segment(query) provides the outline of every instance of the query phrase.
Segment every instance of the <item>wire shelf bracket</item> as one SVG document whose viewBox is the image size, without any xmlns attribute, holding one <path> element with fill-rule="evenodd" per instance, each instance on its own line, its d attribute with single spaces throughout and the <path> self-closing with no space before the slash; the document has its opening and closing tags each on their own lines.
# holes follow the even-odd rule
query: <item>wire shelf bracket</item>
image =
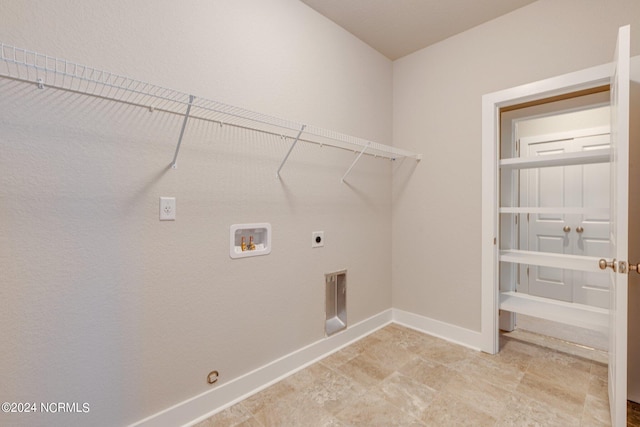
<svg viewBox="0 0 640 427">
<path fill-rule="evenodd" d="M 171 163 L 171 168 L 176 169 L 177 167 L 177 159 L 188 120 L 189 118 L 192 105 L 195 98 L 193 95 L 189 95 L 189 101 L 184 118 L 176 148 L 173 159 Z"/>
<path fill-rule="evenodd" d="M 370 143 L 365 146 L 362 149 L 358 155 L 354 160 L 346 172 L 341 179 L 341 183 L 344 183 L 346 178 L 351 171 L 355 165 L 360 159 L 361 157 L 370 146 L 371 145 Z"/>
<path fill-rule="evenodd" d="M 256 112 L 178 91 L 65 60 L 5 44 L 0 42 L 0 77 L 29 84 L 36 84 L 39 89 L 49 88 L 121 103 L 131 106 L 184 117 L 173 159 L 169 165 L 175 169 L 177 165 L 177 160 L 188 122 L 194 120 L 199 120 L 289 138 L 296 138 L 279 167 L 276 174 L 278 178 L 294 147 L 300 141 L 361 153 L 342 178 L 342 183 L 362 155 L 395 160 L 401 158 L 412 158 L 419 162 L 423 155 L 399 148 L 321 128 Z"/>
<path fill-rule="evenodd" d="M 276 177 L 280 180 L 280 172 L 287 160 L 293 150 L 293 149 L 299 140 L 301 135 L 306 127 L 306 125 L 302 125 L 296 137 L 282 161 L 276 173 Z"/>
</svg>

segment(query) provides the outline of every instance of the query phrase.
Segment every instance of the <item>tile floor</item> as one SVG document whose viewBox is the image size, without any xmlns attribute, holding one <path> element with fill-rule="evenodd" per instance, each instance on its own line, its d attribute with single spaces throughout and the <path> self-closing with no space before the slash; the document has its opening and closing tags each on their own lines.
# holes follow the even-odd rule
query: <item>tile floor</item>
<svg viewBox="0 0 640 427">
<path fill-rule="evenodd" d="M 501 339 L 501 351 L 493 356 L 472 350 L 392 323 L 357 342 L 200 423 L 196 427 L 347 426 L 604 426 L 609 426 L 606 358 L 604 353 L 570 345 L 564 342 L 521 331 L 503 335 Z M 629 426 L 640 426 L 640 405 L 629 406 Z"/>
</svg>

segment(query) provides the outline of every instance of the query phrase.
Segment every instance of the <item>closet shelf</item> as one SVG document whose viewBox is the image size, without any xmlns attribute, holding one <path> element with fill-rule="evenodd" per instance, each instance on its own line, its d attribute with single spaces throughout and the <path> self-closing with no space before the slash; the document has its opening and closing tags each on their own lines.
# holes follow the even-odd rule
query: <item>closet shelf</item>
<svg viewBox="0 0 640 427">
<path fill-rule="evenodd" d="M 340 148 L 363 154 L 395 160 L 402 158 L 413 158 L 419 161 L 423 156 L 409 151 L 310 125 L 271 116 L 188 94 L 72 62 L 0 43 L 0 77 L 35 84 L 41 89 L 49 87 L 146 108 L 150 111 L 157 111 L 183 116 L 184 120 L 172 165 L 175 167 L 176 161 L 187 120 L 196 119 L 258 131 L 306 142 Z"/>
<path fill-rule="evenodd" d="M 608 330 L 609 317 L 609 310 L 591 306 L 539 297 L 517 292 L 501 292 L 499 309 L 515 313 L 527 315 L 598 331 L 605 332 Z"/>
<path fill-rule="evenodd" d="M 532 157 L 512 158 L 499 160 L 499 167 L 504 170 L 511 169 L 522 169 L 548 167 L 579 165 L 598 163 L 606 163 L 610 162 L 611 150 L 608 148 L 584 151 Z"/>
<path fill-rule="evenodd" d="M 589 215 L 608 216 L 610 212 L 610 208 L 571 207 L 499 207 L 499 213 L 504 214 L 564 214 L 569 215 L 573 214 L 584 215 Z"/>
<path fill-rule="evenodd" d="M 540 266 L 592 272 L 601 272 L 598 263 L 600 258 L 596 257 L 563 254 L 518 250 L 500 250 L 499 257 L 499 261 Z"/>
</svg>

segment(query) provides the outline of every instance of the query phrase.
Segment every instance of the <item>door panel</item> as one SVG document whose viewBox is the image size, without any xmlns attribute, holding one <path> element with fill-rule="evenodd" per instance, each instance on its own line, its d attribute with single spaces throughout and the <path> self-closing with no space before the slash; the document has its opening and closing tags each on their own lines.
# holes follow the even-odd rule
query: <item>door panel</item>
<svg viewBox="0 0 640 427">
<path fill-rule="evenodd" d="M 610 251 L 609 230 L 610 224 L 609 215 L 594 213 L 579 215 L 576 222 L 583 231 L 577 235 L 575 253 L 586 256 L 603 257 Z M 585 208 L 605 208 L 609 207 L 610 191 L 610 164 L 590 164 L 582 166 L 582 203 Z M 608 274 L 604 272 L 574 272 L 574 289 L 573 302 L 604 308 L 609 308 L 609 287 Z M 604 134 L 574 139 L 576 147 L 583 151 L 596 150 L 610 147 L 610 134 Z"/>
<path fill-rule="evenodd" d="M 535 169 L 521 172 L 529 178 L 521 180 L 527 188 L 523 200 L 526 206 L 545 207 L 565 206 L 567 204 L 565 188 L 565 167 L 550 167 L 549 168 Z M 539 252 L 558 253 L 566 253 L 568 242 L 563 228 L 565 224 L 565 215 L 556 213 L 529 214 L 528 225 L 528 250 Z M 567 282 L 566 272 L 561 269 L 542 266 L 531 266 L 527 267 L 528 291 L 529 295 L 542 296 L 564 301 L 570 301 L 572 297 L 571 281 Z M 551 140 L 529 144 L 525 144 L 521 151 L 522 155 L 527 157 L 552 155 L 565 153 L 566 149 L 564 140 L 556 141 Z"/>
<path fill-rule="evenodd" d="M 628 197 L 629 121 L 630 55 L 630 26 L 620 27 L 614 59 L 614 70 L 611 82 L 611 142 L 612 150 L 611 173 L 611 199 L 610 204 L 612 224 L 610 228 L 611 256 L 617 260 L 617 266 L 620 267 L 620 260 L 626 263 L 628 256 Z M 628 279 L 626 272 L 622 272 L 609 270 L 611 287 L 610 298 L 610 338 L 608 372 L 608 387 L 612 426 L 621 427 L 626 425 L 627 377 L 627 325 Z"/>
</svg>

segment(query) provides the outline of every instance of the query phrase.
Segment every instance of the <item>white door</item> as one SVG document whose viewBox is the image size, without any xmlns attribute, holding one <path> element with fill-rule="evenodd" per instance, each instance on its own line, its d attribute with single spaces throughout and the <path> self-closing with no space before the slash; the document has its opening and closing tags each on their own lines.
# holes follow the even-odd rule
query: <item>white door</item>
<svg viewBox="0 0 640 427">
<path fill-rule="evenodd" d="M 610 171 L 608 163 L 591 164 L 543 168 L 521 171 L 520 202 L 522 206 L 542 208 L 578 208 L 576 213 L 545 212 L 524 215 L 520 223 L 520 248 L 530 251 L 600 257 L 607 256 L 609 252 L 609 179 Z M 589 272 L 542 266 L 530 266 L 522 269 L 518 291 L 541 297 L 605 308 L 609 307 L 609 276 L 603 272 Z M 532 157 L 609 148 L 610 138 L 608 129 L 591 129 L 582 131 L 522 138 L 520 142 L 520 156 Z M 577 213 L 582 210 L 589 213 Z"/>
<path fill-rule="evenodd" d="M 612 157 L 611 168 L 612 197 L 611 202 L 611 259 L 607 260 L 612 267 L 610 271 L 611 291 L 610 310 L 610 337 L 608 375 L 609 397 L 612 423 L 613 427 L 626 426 L 627 382 L 627 314 L 628 292 L 627 264 L 628 250 L 628 176 L 630 57 L 630 26 L 620 27 L 614 60 L 615 68 L 611 82 L 611 109 L 612 113 L 611 130 Z"/>
</svg>

